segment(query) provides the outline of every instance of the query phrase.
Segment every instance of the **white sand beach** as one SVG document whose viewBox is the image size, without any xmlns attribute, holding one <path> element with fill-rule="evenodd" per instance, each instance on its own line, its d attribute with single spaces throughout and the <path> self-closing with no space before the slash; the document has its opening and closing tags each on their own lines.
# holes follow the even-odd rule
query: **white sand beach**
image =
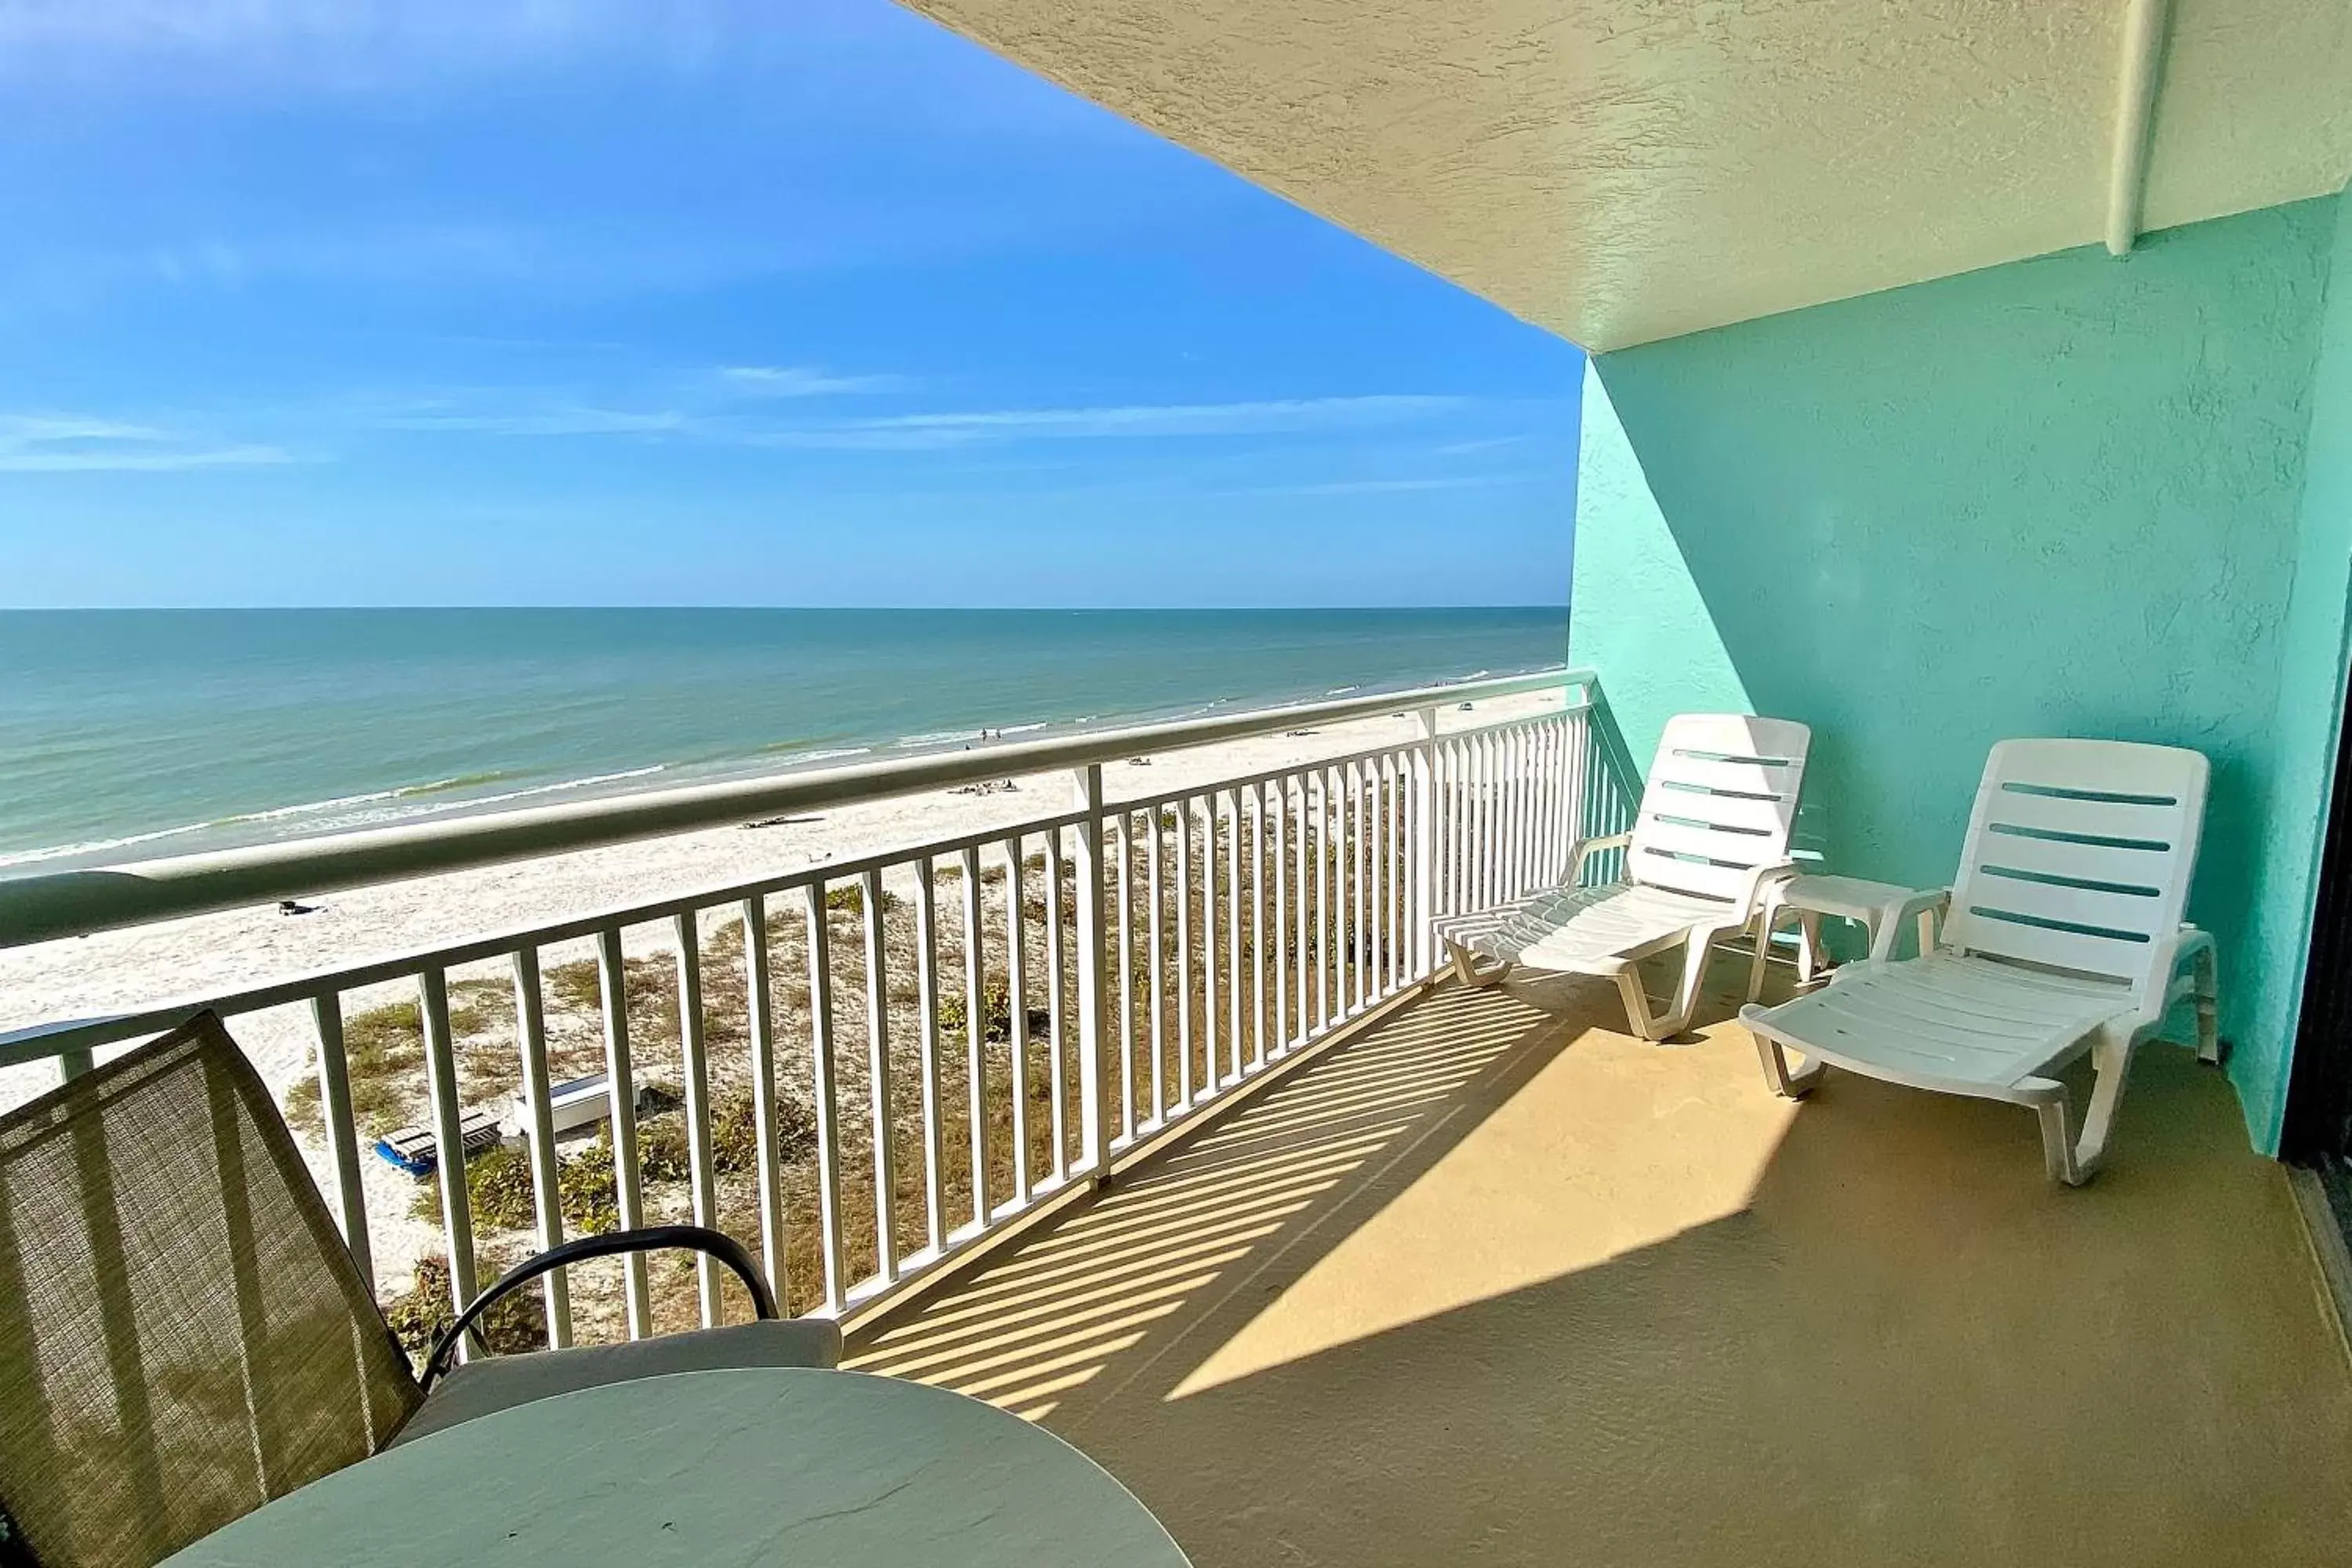
<svg viewBox="0 0 2352 1568">
<path fill-rule="evenodd" d="M 466 939 L 646 902 L 1003 825 L 1060 808 L 1069 797 L 1066 773 L 1016 776 L 1013 790 L 982 795 L 937 793 L 875 802 L 760 827 L 732 826 L 489 868 L 317 895 L 315 913 L 288 918 L 272 906 L 227 911 L 0 952 L 0 1031 L 184 1000 L 191 1003 L 279 978 L 412 952 Z M 1413 721 L 1394 715 L 1182 751 L 1106 767 L 1106 792 L 1114 802 L 1410 741 Z M 306 1009 L 288 1008 L 232 1018 L 231 1027 L 280 1101 L 309 1071 L 315 1037 Z M 1565 694 L 1543 691 L 1442 714 L 1446 732 L 1559 708 Z M 0 1109 L 21 1102 L 57 1082 L 53 1066 L 37 1063 L 0 1070 Z M 380 1216 L 399 1211 L 410 1188 L 405 1177 L 370 1160 L 371 1208 Z M 668 952 L 668 926 L 633 927 L 625 938 L 631 957 Z M 406 982 L 352 995 L 347 1008 L 413 997 Z M 549 966 L 587 955 L 585 943 L 545 953 Z M 401 1268 L 407 1247 L 394 1247 L 379 1268 Z M 417 1226 L 415 1247 L 427 1245 L 432 1227 Z"/>
</svg>

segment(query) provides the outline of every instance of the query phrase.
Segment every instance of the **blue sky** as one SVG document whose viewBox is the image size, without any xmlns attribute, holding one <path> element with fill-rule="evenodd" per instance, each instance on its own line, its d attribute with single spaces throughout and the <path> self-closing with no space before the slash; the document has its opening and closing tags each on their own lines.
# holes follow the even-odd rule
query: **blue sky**
<svg viewBox="0 0 2352 1568">
<path fill-rule="evenodd" d="M 0 0 L 0 605 L 389 604 L 1244 605 L 1565 603 L 1580 362 L 1574 349 L 880 0 L 798 0 L 778 6 L 195 0 Z"/>
</svg>

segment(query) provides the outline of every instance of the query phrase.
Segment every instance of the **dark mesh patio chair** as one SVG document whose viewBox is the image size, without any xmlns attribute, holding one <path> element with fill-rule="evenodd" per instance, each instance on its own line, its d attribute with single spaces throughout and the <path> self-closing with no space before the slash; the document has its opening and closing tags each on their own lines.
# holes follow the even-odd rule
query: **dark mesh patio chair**
<svg viewBox="0 0 2352 1568">
<path fill-rule="evenodd" d="M 362 1281 L 267 1089 L 215 1016 L 208 1014 L 0 1119 L 0 1563 L 143 1568 L 266 1502 L 388 1447 L 496 1410 L 570 1390 L 673 1372 L 747 1366 L 835 1366 L 842 1350 L 838 1327 L 822 1320 L 778 1321 L 772 1295 L 745 1249 L 719 1232 L 682 1225 L 581 1238 L 531 1259 L 487 1289 L 436 1346 L 421 1384 Z M 744 1280 L 761 1321 L 615 1345 L 474 1359 L 446 1373 L 462 1334 L 493 1301 L 557 1265 L 616 1252 L 680 1245 L 709 1251 Z"/>
</svg>

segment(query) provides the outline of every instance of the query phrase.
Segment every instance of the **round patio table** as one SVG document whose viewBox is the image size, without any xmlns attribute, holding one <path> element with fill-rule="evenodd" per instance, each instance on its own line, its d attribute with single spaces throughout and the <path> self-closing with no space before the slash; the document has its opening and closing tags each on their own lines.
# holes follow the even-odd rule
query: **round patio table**
<svg viewBox="0 0 2352 1568">
<path fill-rule="evenodd" d="M 821 1370 L 757 1369 L 677 1373 L 564 1394 L 477 1418 L 398 1447 L 280 1498 L 168 1559 L 167 1568 L 255 1568 L 298 1563 L 391 1568 L 447 1563 L 498 1565 L 818 1564 L 839 1568 L 956 1564 L 980 1568 L 1185 1568 L 1186 1560 L 1157 1520 L 1113 1478 L 1059 1437 L 963 1395 L 883 1376 Z"/>
</svg>

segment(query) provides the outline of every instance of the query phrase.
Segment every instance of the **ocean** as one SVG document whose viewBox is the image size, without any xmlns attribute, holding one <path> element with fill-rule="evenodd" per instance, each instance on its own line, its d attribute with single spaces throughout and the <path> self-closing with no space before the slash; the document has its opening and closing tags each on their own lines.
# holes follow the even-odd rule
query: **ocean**
<svg viewBox="0 0 2352 1568">
<path fill-rule="evenodd" d="M 965 745 L 983 729 L 1032 736 L 1544 668 L 1566 658 L 1565 608 L 1421 610 L 1068 611 L 496 609 L 0 612 L 0 876 L 149 858 L 400 822 Z"/>
</svg>

